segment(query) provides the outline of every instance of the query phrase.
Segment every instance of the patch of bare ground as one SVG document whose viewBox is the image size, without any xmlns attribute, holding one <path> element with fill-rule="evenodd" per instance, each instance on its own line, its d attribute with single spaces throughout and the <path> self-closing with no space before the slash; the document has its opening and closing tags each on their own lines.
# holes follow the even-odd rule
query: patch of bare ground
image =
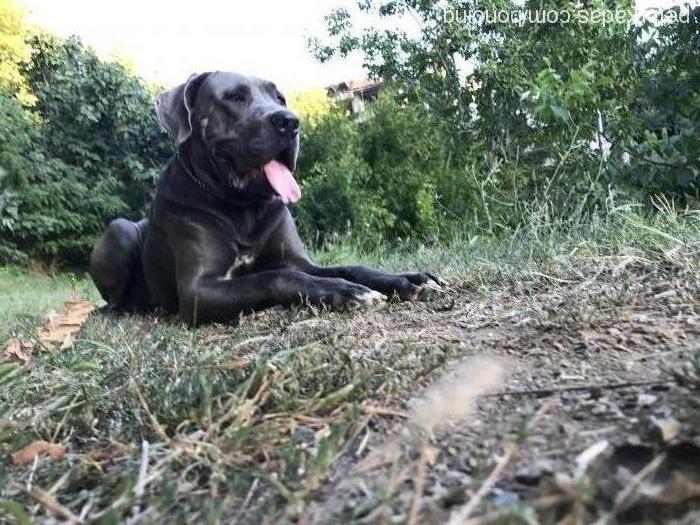
<svg viewBox="0 0 700 525">
<path fill-rule="evenodd" d="M 473 414 L 445 422 L 423 439 L 408 420 L 370 419 L 328 477 L 328 482 L 304 511 L 301 522 L 416 523 L 447 523 L 532 522 L 573 523 L 679 519 L 699 508 L 700 458 L 697 395 L 674 383 L 670 371 L 700 347 L 700 289 L 697 274 L 676 273 L 671 261 L 665 269 L 631 254 L 582 267 L 570 279 L 536 273 L 516 287 L 486 295 L 472 293 L 467 286 L 456 286 L 447 297 L 432 303 L 391 305 L 388 309 L 349 320 L 341 338 L 356 357 L 400 353 L 402 347 L 414 346 L 448 361 L 443 369 L 449 371 L 468 356 L 488 356 L 502 365 L 508 375 L 500 390 L 482 396 Z M 416 393 L 432 378 L 429 374 L 411 382 Z M 458 378 L 466 382 L 477 376 Z"/>
</svg>

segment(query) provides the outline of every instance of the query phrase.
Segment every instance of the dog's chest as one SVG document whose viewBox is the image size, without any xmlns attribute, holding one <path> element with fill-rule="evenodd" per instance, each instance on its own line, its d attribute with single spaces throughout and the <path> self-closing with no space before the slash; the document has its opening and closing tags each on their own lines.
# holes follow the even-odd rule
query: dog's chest
<svg viewBox="0 0 700 525">
<path fill-rule="evenodd" d="M 227 231 L 230 259 L 225 270 L 219 280 L 230 280 L 236 277 L 254 272 L 261 252 L 266 244 L 271 232 L 277 226 L 279 213 L 269 213 L 269 210 L 263 208 L 244 214 L 240 214 L 228 223 Z"/>
<path fill-rule="evenodd" d="M 238 253 L 235 257 L 231 265 L 220 279 L 220 280 L 225 281 L 232 280 L 235 276 L 244 275 L 250 272 L 255 263 L 255 255 L 252 253 Z"/>
</svg>

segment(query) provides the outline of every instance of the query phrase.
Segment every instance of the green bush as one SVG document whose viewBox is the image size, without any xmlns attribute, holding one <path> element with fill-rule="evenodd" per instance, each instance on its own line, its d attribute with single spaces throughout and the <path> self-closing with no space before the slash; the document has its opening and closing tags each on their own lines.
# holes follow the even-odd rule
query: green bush
<svg viewBox="0 0 700 525">
<path fill-rule="evenodd" d="M 47 153 L 85 171 L 92 184 L 107 181 L 116 188 L 116 193 L 125 204 L 122 214 L 135 218 L 143 214 L 151 200 L 156 180 L 163 165 L 172 153 L 170 142 L 160 128 L 153 107 L 153 95 L 139 79 L 131 74 L 119 63 L 101 60 L 75 37 L 63 41 L 47 35 L 36 35 L 30 39 L 31 59 L 25 71 L 28 82 L 37 100 L 36 108 L 41 117 Z"/>
<path fill-rule="evenodd" d="M 614 150 L 616 174 L 620 179 L 651 194 L 668 193 L 683 197 L 700 197 L 700 82 L 700 6 L 691 13 L 688 21 L 678 20 L 647 29 L 655 35 L 642 43 L 639 56 L 632 66 L 639 82 L 627 94 L 626 106 L 630 108 L 615 125 L 611 134 L 617 146 Z M 626 154 L 628 162 L 620 162 L 620 158 Z M 680 7 L 673 9 L 680 14 Z"/>
<path fill-rule="evenodd" d="M 32 259 L 65 263 L 84 263 L 97 233 L 101 231 L 104 223 L 124 209 L 124 203 L 118 197 L 116 188 L 107 186 L 105 181 L 96 181 L 93 185 L 84 171 L 49 155 L 44 148 L 41 127 L 36 121 L 36 117 L 20 106 L 16 98 L 6 94 L 0 94 L 0 134 L 3 138 L 0 148 L 0 164 L 5 173 L 0 186 L 0 260 L 7 262 L 25 262 Z"/>
<path fill-rule="evenodd" d="M 400 102 L 394 92 L 388 88 L 360 119 L 336 110 L 321 118 L 317 125 L 305 130 L 299 166 L 299 176 L 303 183 L 304 197 L 294 212 L 306 237 L 322 242 L 337 233 L 351 233 L 366 243 L 375 244 L 382 241 L 412 238 L 432 240 L 449 230 L 448 224 L 464 214 L 470 201 L 468 189 L 471 183 L 462 170 L 454 167 L 451 156 L 432 118 L 417 108 Z"/>
<path fill-rule="evenodd" d="M 23 71 L 37 102 L 31 109 L 22 107 L 13 93 L 0 94 L 0 165 L 5 175 L 0 184 L 0 262 L 20 262 L 32 259 L 63 265 L 84 266 L 93 243 L 110 220 L 119 216 L 139 218 L 146 212 L 160 168 L 169 155 L 170 147 L 166 137 L 160 130 L 154 114 L 151 94 L 139 80 L 131 75 L 119 64 L 100 60 L 76 39 L 60 40 L 43 34 L 30 38 L 31 58 Z"/>
</svg>

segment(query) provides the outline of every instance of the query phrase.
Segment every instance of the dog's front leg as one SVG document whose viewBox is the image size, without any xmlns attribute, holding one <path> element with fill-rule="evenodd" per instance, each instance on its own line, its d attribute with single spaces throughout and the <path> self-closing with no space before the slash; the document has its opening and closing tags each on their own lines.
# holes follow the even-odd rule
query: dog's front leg
<svg viewBox="0 0 700 525">
<path fill-rule="evenodd" d="M 258 310 L 278 305 L 285 306 L 307 302 L 314 304 L 323 304 L 335 307 L 359 304 L 369 304 L 387 299 L 383 295 L 363 285 L 338 278 L 315 276 L 296 270 L 274 270 L 234 278 L 229 280 L 217 279 L 200 279 L 179 287 L 179 312 L 183 321 L 192 324 L 232 321 L 239 313 Z"/>
<path fill-rule="evenodd" d="M 426 272 L 394 274 L 363 266 L 322 267 L 310 265 L 302 270 L 310 275 L 328 278 L 339 278 L 359 284 L 380 292 L 388 296 L 397 295 L 403 300 L 409 300 L 418 298 L 427 290 L 441 290 L 441 286 L 446 284 L 445 281 L 433 274 Z"/>
</svg>

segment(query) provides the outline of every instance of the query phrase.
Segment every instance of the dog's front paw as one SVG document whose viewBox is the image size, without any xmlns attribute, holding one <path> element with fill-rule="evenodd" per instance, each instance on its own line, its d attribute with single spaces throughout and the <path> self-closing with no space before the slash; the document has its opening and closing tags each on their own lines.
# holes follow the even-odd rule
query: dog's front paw
<svg viewBox="0 0 700 525">
<path fill-rule="evenodd" d="M 375 290 L 370 290 L 369 292 L 365 292 L 360 295 L 356 297 L 355 301 L 362 305 L 372 305 L 380 303 L 387 301 L 387 297 L 383 294 Z"/>
<path fill-rule="evenodd" d="M 394 293 L 402 300 L 431 300 L 445 292 L 444 286 L 447 286 L 447 282 L 431 273 L 425 272 L 411 273 L 400 274 L 396 276 L 391 284 Z"/>
<path fill-rule="evenodd" d="M 359 284 L 350 282 L 342 279 L 333 279 L 315 292 L 314 297 L 310 297 L 314 302 L 337 308 L 344 307 L 358 308 L 358 307 L 375 305 L 386 301 L 387 297 L 381 293 Z"/>
<path fill-rule="evenodd" d="M 401 276 L 406 278 L 415 285 L 420 286 L 426 286 L 437 290 L 441 290 L 448 285 L 447 281 L 432 273 L 428 272 L 419 272 L 415 273 L 411 273 L 401 274 Z"/>
</svg>

